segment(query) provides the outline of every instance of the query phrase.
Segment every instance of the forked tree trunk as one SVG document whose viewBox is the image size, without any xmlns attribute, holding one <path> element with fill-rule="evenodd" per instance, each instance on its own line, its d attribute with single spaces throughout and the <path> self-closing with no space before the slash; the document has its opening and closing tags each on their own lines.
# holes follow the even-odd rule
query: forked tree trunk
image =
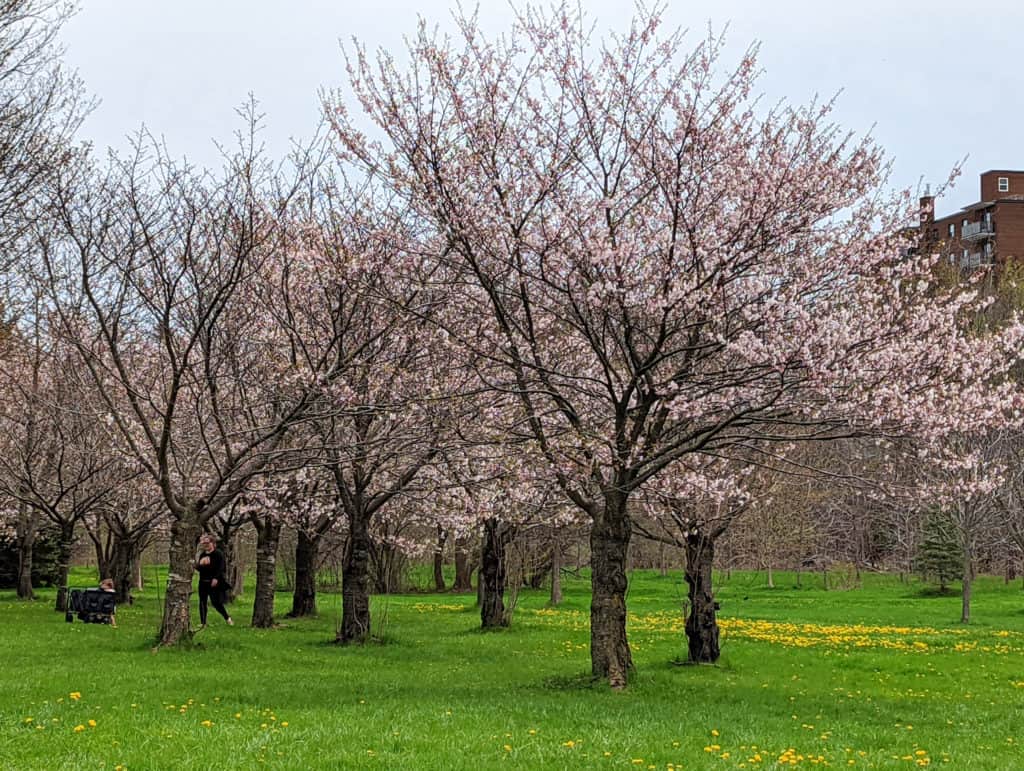
<svg viewBox="0 0 1024 771">
<path fill-rule="evenodd" d="M 114 581 L 115 591 L 115 602 L 119 604 L 130 604 L 133 600 L 131 592 L 135 581 L 134 569 L 139 560 L 137 545 L 128 539 L 119 538 L 115 536 L 111 558 L 106 568 L 107 575 L 100 578 L 110 578 Z"/>
<path fill-rule="evenodd" d="M 446 587 L 443 572 L 443 551 L 446 539 L 446 534 L 442 527 L 438 525 L 437 530 L 438 537 L 433 559 L 433 567 L 435 590 L 439 592 L 445 591 Z"/>
<path fill-rule="evenodd" d="M 351 512 L 350 517 L 350 534 L 344 556 L 342 586 L 342 624 L 335 641 L 343 644 L 364 643 L 369 639 L 371 619 L 370 612 L 370 556 L 371 544 L 369 534 L 369 517 L 363 512 Z"/>
<path fill-rule="evenodd" d="M 688 595 L 690 610 L 685 626 L 688 644 L 688 660 L 693 663 L 714 663 L 720 658 L 719 635 L 716 616 L 717 606 L 713 594 L 714 543 L 712 537 L 699 533 L 687 535 L 685 578 L 688 585 Z"/>
<path fill-rule="evenodd" d="M 603 507 L 594 521 L 591 530 L 591 575 L 592 591 L 591 614 L 591 650 L 592 672 L 595 677 L 607 679 L 613 688 L 625 687 L 633 665 L 626 633 L 626 602 L 627 578 L 626 563 L 631 533 L 631 523 L 627 510 L 627 494 L 614 488 L 606 493 Z"/>
<path fill-rule="evenodd" d="M 550 606 L 557 606 L 561 603 L 563 599 L 561 579 L 562 559 L 562 548 L 560 540 L 557 536 L 553 539 L 552 548 L 551 577 L 551 585 Z"/>
<path fill-rule="evenodd" d="M 507 627 L 509 623 L 504 604 L 504 593 L 506 584 L 505 529 L 502 523 L 495 519 L 487 519 L 484 524 L 484 532 L 481 546 L 480 595 L 481 624 L 483 629 Z"/>
<path fill-rule="evenodd" d="M 71 557 L 74 543 L 74 522 L 61 524 L 58 545 L 58 583 L 55 607 L 56 611 L 63 612 L 67 610 L 68 581 Z"/>
<path fill-rule="evenodd" d="M 473 589 L 471 577 L 472 572 L 466 540 L 465 538 L 458 538 L 455 542 L 454 556 L 455 568 L 455 575 L 452 590 L 456 592 L 469 592 Z"/>
<path fill-rule="evenodd" d="M 282 524 L 274 518 L 268 516 L 258 522 L 254 520 L 257 532 L 257 542 L 256 551 L 257 557 L 255 593 L 252 620 L 252 626 L 256 628 L 271 628 L 274 623 L 274 606 L 276 586 L 276 560 Z"/>
<path fill-rule="evenodd" d="M 195 512 L 189 509 L 182 519 L 175 520 L 171 528 L 171 538 L 169 552 L 169 567 L 159 645 L 164 646 L 173 646 L 183 639 L 189 639 L 192 633 L 190 627 L 190 601 L 196 549 L 202 530 L 200 516 Z"/>
<path fill-rule="evenodd" d="M 292 609 L 288 616 L 294 618 L 315 615 L 317 611 L 316 606 L 316 565 L 318 557 L 319 543 L 319 537 L 311 537 L 303 530 L 299 529 L 295 557 L 295 582 Z"/>
</svg>

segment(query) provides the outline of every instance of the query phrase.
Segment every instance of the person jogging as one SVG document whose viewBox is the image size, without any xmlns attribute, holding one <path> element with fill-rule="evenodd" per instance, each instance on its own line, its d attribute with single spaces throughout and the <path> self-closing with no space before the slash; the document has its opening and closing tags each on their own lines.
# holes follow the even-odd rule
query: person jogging
<svg viewBox="0 0 1024 771">
<path fill-rule="evenodd" d="M 224 607 L 226 592 L 230 587 L 225 578 L 225 560 L 223 555 L 217 548 L 217 538 L 211 534 L 205 532 L 199 539 L 200 552 L 196 564 L 199 575 L 198 591 L 201 629 L 205 628 L 207 623 L 208 601 L 212 602 L 214 609 L 221 614 L 229 625 L 234 625 L 233 619 Z"/>
</svg>

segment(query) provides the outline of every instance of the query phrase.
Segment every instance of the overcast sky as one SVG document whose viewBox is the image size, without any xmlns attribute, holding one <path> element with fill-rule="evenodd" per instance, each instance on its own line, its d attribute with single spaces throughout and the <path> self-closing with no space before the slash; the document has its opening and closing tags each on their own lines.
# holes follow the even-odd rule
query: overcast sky
<svg viewBox="0 0 1024 771">
<path fill-rule="evenodd" d="M 836 115 L 841 125 L 859 131 L 871 130 L 895 162 L 894 185 L 916 187 L 919 181 L 942 182 L 955 163 L 969 155 L 957 187 L 937 204 L 940 215 L 978 199 L 977 174 L 990 168 L 1024 168 L 1024 110 L 1019 41 L 1024 25 L 1024 2 L 997 0 L 978 6 L 941 0 L 719 0 L 714 4 L 676 0 L 667 4 L 666 22 L 690 29 L 696 41 L 710 22 L 717 29 L 728 23 L 733 59 L 752 41 L 761 41 L 762 91 L 768 99 L 801 103 L 842 90 Z M 345 85 L 340 41 L 356 37 L 370 47 L 402 48 L 402 36 L 415 30 L 417 14 L 450 28 L 450 2 L 433 0 L 82 0 L 80 11 L 65 29 L 66 59 L 101 103 L 84 126 L 83 136 L 99 146 L 125 147 L 125 137 L 143 124 L 164 139 L 172 152 L 208 165 L 217 161 L 214 139 L 229 142 L 239 123 L 234 111 L 253 92 L 267 115 L 265 138 L 271 151 L 283 154 L 291 137 L 309 137 L 318 121 L 318 89 Z M 601 29 L 622 28 L 632 13 L 633 4 L 611 0 L 580 0 Z M 480 15 L 489 31 L 507 27 L 511 15 L 507 2 L 481 1 Z"/>
</svg>

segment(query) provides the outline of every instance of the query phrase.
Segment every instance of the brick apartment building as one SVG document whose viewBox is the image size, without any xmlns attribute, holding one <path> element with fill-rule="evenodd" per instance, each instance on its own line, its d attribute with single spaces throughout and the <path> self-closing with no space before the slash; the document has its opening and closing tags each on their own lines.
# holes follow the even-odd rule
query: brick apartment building
<svg viewBox="0 0 1024 771">
<path fill-rule="evenodd" d="M 985 265 L 1003 264 L 1012 259 L 1024 259 L 1024 171 L 990 170 L 980 175 L 980 200 L 951 215 L 936 219 L 934 211 L 934 196 L 927 195 L 921 198 L 920 248 L 937 251 L 947 256 L 950 262 L 966 270 Z"/>
</svg>

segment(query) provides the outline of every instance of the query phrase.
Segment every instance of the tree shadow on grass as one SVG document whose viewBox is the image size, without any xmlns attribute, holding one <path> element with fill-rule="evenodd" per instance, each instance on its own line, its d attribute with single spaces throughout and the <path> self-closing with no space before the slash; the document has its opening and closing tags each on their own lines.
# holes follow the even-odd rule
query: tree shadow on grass
<svg viewBox="0 0 1024 771">
<path fill-rule="evenodd" d="M 598 689 L 602 686 L 607 690 L 607 682 L 588 672 L 583 672 L 573 675 L 555 675 L 543 678 L 538 687 L 544 690 L 567 692 L 592 691 Z"/>
</svg>

